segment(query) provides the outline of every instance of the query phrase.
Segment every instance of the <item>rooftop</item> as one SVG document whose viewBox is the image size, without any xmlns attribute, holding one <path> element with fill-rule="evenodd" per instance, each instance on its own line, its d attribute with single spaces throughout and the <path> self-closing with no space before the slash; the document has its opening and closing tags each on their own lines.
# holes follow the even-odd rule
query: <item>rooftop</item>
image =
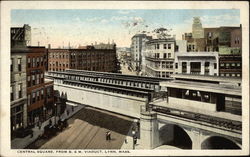
<svg viewBox="0 0 250 157">
<path fill-rule="evenodd" d="M 234 84 L 232 83 L 241 83 L 242 81 L 242 79 L 240 78 L 223 77 L 221 76 L 214 76 L 206 75 L 208 76 L 202 75 L 198 75 L 182 74 L 173 74 L 170 76 L 176 79 L 184 79 L 197 80 L 208 81 L 217 82 L 226 83 L 226 82 Z"/>
<path fill-rule="evenodd" d="M 183 105 L 179 106 L 181 105 L 170 104 L 163 100 L 157 100 L 153 102 L 152 103 L 152 104 L 163 107 L 167 107 L 167 108 L 180 110 L 185 111 L 196 113 L 207 115 L 220 118 L 224 118 L 236 121 L 242 121 L 242 116 L 229 113 L 225 112 L 217 112 L 205 110 L 200 109 L 193 107 L 188 107 Z"/>
<path fill-rule="evenodd" d="M 174 88 L 183 89 L 187 89 L 201 91 L 213 93 L 216 93 L 228 95 L 239 96 L 241 97 L 241 87 L 237 86 L 216 84 L 212 83 L 204 83 L 192 81 L 187 81 L 177 80 L 173 80 L 175 81 L 164 82 L 160 82 L 160 85 L 163 86 Z"/>
</svg>

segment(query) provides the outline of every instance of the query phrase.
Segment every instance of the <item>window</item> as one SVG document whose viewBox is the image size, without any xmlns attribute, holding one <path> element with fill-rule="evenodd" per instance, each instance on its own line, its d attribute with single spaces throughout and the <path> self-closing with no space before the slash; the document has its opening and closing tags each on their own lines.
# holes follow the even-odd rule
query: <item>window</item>
<svg viewBox="0 0 250 157">
<path fill-rule="evenodd" d="M 40 58 L 39 57 L 36 59 L 37 63 L 37 67 L 41 66 L 40 65 Z"/>
<path fill-rule="evenodd" d="M 11 59 L 11 66 L 10 67 L 12 73 L 13 70 L 13 59 Z"/>
<path fill-rule="evenodd" d="M 160 47 L 160 45 L 158 43 L 156 46 L 156 49 L 159 49 Z"/>
<path fill-rule="evenodd" d="M 21 71 L 21 58 L 18 58 L 18 71 Z"/>
<path fill-rule="evenodd" d="M 164 55 L 164 59 L 167 58 L 167 54 L 165 52 Z"/>
<path fill-rule="evenodd" d="M 44 97 L 44 92 L 42 88 L 41 93 L 41 99 L 45 98 Z"/>
<path fill-rule="evenodd" d="M 208 37 L 212 37 L 212 32 L 208 32 Z"/>
<path fill-rule="evenodd" d="M 28 86 L 29 88 L 31 85 L 31 81 L 30 76 L 29 74 L 27 78 Z"/>
<path fill-rule="evenodd" d="M 35 85 L 35 75 L 32 75 L 32 85 Z"/>
<path fill-rule="evenodd" d="M 35 67 L 35 62 L 36 62 L 34 57 L 33 59 L 32 57 L 32 67 Z"/>
<path fill-rule="evenodd" d="M 42 67 L 44 63 L 43 62 L 43 55 L 40 59 L 41 63 L 41 65 Z"/>
<path fill-rule="evenodd" d="M 41 82 L 42 83 L 44 83 L 43 74 L 43 73 L 40 74 Z"/>
<path fill-rule="evenodd" d="M 224 67 L 224 63 L 219 64 L 222 66 L 220 67 Z"/>
<path fill-rule="evenodd" d="M 36 93 L 34 91 L 32 94 L 32 103 L 35 103 L 36 99 Z"/>
<path fill-rule="evenodd" d="M 168 44 L 168 49 L 171 49 L 171 44 Z"/>
<path fill-rule="evenodd" d="M 27 99 L 27 105 L 29 106 L 31 102 L 31 96 L 32 95 L 28 94 Z"/>
<path fill-rule="evenodd" d="M 166 76 L 166 72 L 162 72 L 162 77 L 165 78 Z"/>
<path fill-rule="evenodd" d="M 240 63 L 237 63 L 237 66 L 240 67 L 241 66 Z"/>
<path fill-rule="evenodd" d="M 11 86 L 11 90 L 10 88 L 11 92 L 11 101 L 15 100 L 14 99 L 14 86 Z"/>
<path fill-rule="evenodd" d="M 168 58 L 171 58 L 171 53 L 168 53 Z"/>
<path fill-rule="evenodd" d="M 166 62 L 162 62 L 162 68 L 165 69 L 166 67 Z"/>
<path fill-rule="evenodd" d="M 36 77 L 36 84 L 39 84 L 40 80 L 39 82 L 39 74 L 37 74 Z"/>
<path fill-rule="evenodd" d="M 155 53 L 155 58 L 159 58 L 159 53 Z"/>
<path fill-rule="evenodd" d="M 164 46 L 164 49 L 167 49 L 167 44 L 162 45 Z"/>
<path fill-rule="evenodd" d="M 214 69 L 217 69 L 217 63 L 214 63 Z"/>
<path fill-rule="evenodd" d="M 209 67 L 210 63 L 211 62 L 205 62 L 205 67 Z"/>
<path fill-rule="evenodd" d="M 21 98 L 22 96 L 22 84 L 18 84 L 18 98 Z"/>
<path fill-rule="evenodd" d="M 31 66 L 31 60 L 29 56 L 28 58 L 28 68 L 32 67 Z"/>
<path fill-rule="evenodd" d="M 36 93 L 37 97 L 37 101 L 40 101 L 40 93 L 39 95 L 40 91 L 37 91 Z"/>
<path fill-rule="evenodd" d="M 178 63 L 175 63 L 175 69 L 178 69 Z"/>
</svg>

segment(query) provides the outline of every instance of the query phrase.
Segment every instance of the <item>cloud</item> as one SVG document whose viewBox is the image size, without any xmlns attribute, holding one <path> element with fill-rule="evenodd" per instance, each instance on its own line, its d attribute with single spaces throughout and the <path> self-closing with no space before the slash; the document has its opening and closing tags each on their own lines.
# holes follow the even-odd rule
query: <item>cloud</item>
<svg viewBox="0 0 250 157">
<path fill-rule="evenodd" d="M 98 17 L 95 17 L 91 18 L 87 18 L 86 21 L 89 22 L 96 22 L 101 20 L 102 19 Z"/>
<path fill-rule="evenodd" d="M 221 26 L 226 26 L 239 25 L 240 23 L 239 24 L 240 20 L 240 17 L 236 15 L 224 14 L 223 15 L 209 16 L 202 16 L 201 19 L 202 24 L 204 24 L 206 26 L 214 26 L 212 27 Z"/>
<path fill-rule="evenodd" d="M 121 14 L 129 14 L 135 12 L 134 10 L 119 10 L 118 13 Z"/>
<path fill-rule="evenodd" d="M 107 23 L 110 22 L 106 19 L 103 19 L 99 22 L 103 23 Z"/>
<path fill-rule="evenodd" d="M 77 17 L 72 20 L 76 22 L 81 22 L 80 18 L 78 17 Z"/>
<path fill-rule="evenodd" d="M 87 22 L 96 23 L 94 22 L 101 23 L 108 23 L 109 21 L 109 20 L 102 18 L 98 17 L 95 17 L 91 18 L 87 18 L 86 20 Z"/>
<path fill-rule="evenodd" d="M 114 21 L 122 21 L 129 20 L 129 17 L 125 16 L 115 16 L 111 17 L 111 20 Z"/>
</svg>

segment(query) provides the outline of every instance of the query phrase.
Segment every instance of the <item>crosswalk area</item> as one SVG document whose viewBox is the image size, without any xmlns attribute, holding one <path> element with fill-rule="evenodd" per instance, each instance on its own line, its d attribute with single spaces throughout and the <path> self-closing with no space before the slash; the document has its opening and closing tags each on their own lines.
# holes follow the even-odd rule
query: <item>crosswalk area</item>
<svg viewBox="0 0 250 157">
<path fill-rule="evenodd" d="M 58 134 L 40 147 L 40 149 L 120 149 L 122 146 L 131 126 L 133 122 L 133 119 L 124 116 L 93 108 L 85 107 L 79 111 L 73 116 L 68 120 L 69 126 L 63 131 Z M 107 130 L 111 132 L 111 140 L 107 141 L 106 138 L 106 134 Z"/>
</svg>

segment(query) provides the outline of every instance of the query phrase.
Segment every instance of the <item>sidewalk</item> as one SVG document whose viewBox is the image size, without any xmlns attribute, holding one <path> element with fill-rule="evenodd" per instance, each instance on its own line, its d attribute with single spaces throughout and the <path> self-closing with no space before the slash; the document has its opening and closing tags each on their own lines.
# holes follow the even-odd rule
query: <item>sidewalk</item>
<svg viewBox="0 0 250 157">
<path fill-rule="evenodd" d="M 135 125 L 135 122 L 132 123 L 134 124 L 132 124 L 128 133 L 125 139 L 126 139 L 123 144 L 121 148 L 122 149 L 133 149 L 133 140 L 132 129 Z M 135 149 L 141 149 L 139 142 L 140 142 L 140 137 L 139 139 L 140 135 L 140 131 L 138 130 L 137 134 L 136 132 L 136 137 L 138 137 L 137 140 L 137 144 L 134 145 Z"/>
<path fill-rule="evenodd" d="M 33 135 L 32 139 L 30 135 L 29 135 L 23 138 L 16 138 L 11 141 L 11 149 L 23 149 L 33 142 L 40 136 L 43 134 L 44 128 L 45 126 L 49 124 L 50 119 L 51 119 L 53 126 L 55 123 L 55 116 L 54 116 L 49 119 L 42 123 L 41 128 L 40 130 L 38 126 L 36 126 L 32 129 L 33 131 Z M 72 116 L 76 113 L 81 109 L 85 107 L 84 106 L 78 105 L 79 106 L 74 106 L 74 110 L 72 113 L 72 107 L 71 105 L 67 105 L 65 111 L 60 117 L 62 119 L 66 119 Z M 69 114 L 68 116 L 66 110 L 70 110 Z M 59 119 L 59 117 L 56 117 L 56 121 L 60 120 Z"/>
</svg>

